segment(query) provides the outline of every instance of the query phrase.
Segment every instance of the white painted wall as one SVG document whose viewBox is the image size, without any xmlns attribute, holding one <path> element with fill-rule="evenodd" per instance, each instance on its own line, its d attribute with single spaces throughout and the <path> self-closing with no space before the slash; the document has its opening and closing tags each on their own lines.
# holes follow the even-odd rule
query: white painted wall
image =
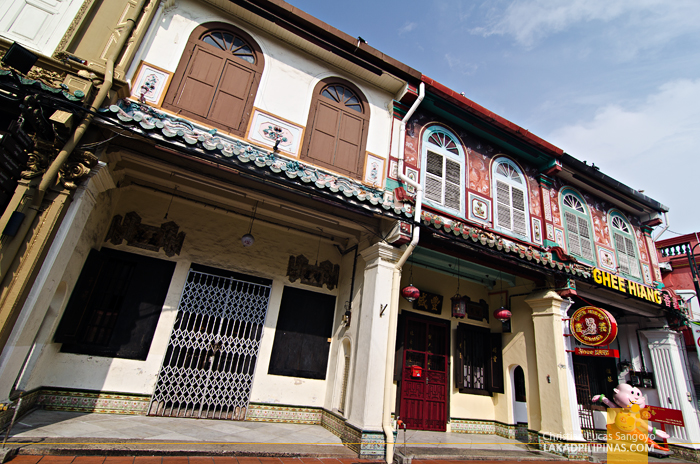
<svg viewBox="0 0 700 464">
<path fill-rule="evenodd" d="M 256 239 L 254 246 L 244 249 L 239 238 L 248 231 L 249 219 L 181 199 L 175 198 L 168 212 L 168 219 L 176 222 L 187 235 L 180 255 L 172 258 L 177 264 L 147 359 L 143 361 L 80 355 L 60 352 L 60 345 L 48 340 L 27 383 L 27 390 L 43 386 L 144 394 L 152 394 L 175 318 L 179 301 L 190 264 L 196 263 L 254 275 L 273 280 L 270 302 L 250 401 L 259 402 L 325 407 L 327 382 L 323 380 L 300 379 L 267 374 L 282 293 L 285 285 L 301 287 L 299 282 L 290 285 L 286 272 L 289 256 L 303 254 L 313 260 L 323 261 L 327 259 L 340 264 L 340 255 L 333 245 L 322 242 L 319 250 L 318 237 L 295 231 L 284 231 L 258 220 L 254 221 L 253 232 Z M 149 252 L 123 244 L 115 247 L 102 241 L 113 215 L 136 211 L 144 224 L 161 225 L 171 196 L 134 186 L 113 191 L 111 197 L 99 202 L 81 235 L 75 252 L 68 263 L 62 263 L 64 270 L 61 280 L 66 282 L 70 292 L 74 286 L 90 247 L 105 246 L 167 260 L 163 252 Z M 346 287 L 352 267 L 341 269 L 341 289 L 329 290 L 306 286 L 301 288 L 329 294 L 350 293 Z M 342 334 L 337 316 L 333 328 L 334 344 Z M 60 318 L 53 322 L 54 330 Z M 61 313 L 67 303 L 66 297 Z"/>
<path fill-rule="evenodd" d="M 52 55 L 84 0 L 0 0 L 0 36 L 12 41 L 18 42 L 25 47 L 49 56 Z"/>
<path fill-rule="evenodd" d="M 390 145 L 391 116 L 388 110 L 391 106 L 393 98 L 391 94 L 336 69 L 329 69 L 329 65 L 273 37 L 206 5 L 188 0 L 179 0 L 174 7 L 166 10 L 152 39 L 144 42 L 137 53 L 144 61 L 174 73 L 177 67 L 189 37 L 193 30 L 202 23 L 217 21 L 230 23 L 250 34 L 257 42 L 264 54 L 265 66 L 254 104 L 255 107 L 301 126 L 306 126 L 314 87 L 322 79 L 332 76 L 345 78 L 359 87 L 367 98 L 370 108 L 370 120 L 366 150 L 383 158 L 388 156 Z"/>
</svg>

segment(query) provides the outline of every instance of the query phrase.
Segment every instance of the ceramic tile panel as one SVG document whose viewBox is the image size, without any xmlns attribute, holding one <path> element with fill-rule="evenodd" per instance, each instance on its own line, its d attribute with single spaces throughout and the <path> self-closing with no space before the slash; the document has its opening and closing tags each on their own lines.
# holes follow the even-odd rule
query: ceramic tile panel
<svg viewBox="0 0 700 464">
<path fill-rule="evenodd" d="M 118 414 L 126 414 L 145 415 L 150 401 L 150 396 L 144 395 L 127 395 L 112 393 L 49 389 L 38 392 L 37 404 L 48 410 L 57 410 L 77 412 L 88 412 Z"/>
</svg>

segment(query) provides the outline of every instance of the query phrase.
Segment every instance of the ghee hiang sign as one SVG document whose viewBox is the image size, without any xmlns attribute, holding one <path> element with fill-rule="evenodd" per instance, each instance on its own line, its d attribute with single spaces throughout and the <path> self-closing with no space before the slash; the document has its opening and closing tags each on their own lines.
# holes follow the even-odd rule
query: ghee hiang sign
<svg viewBox="0 0 700 464">
<path fill-rule="evenodd" d="M 595 268 L 592 273 L 592 277 L 595 283 L 619 292 L 627 294 L 657 304 L 664 304 L 664 294 L 660 291 L 635 282 L 599 269 Z"/>
</svg>

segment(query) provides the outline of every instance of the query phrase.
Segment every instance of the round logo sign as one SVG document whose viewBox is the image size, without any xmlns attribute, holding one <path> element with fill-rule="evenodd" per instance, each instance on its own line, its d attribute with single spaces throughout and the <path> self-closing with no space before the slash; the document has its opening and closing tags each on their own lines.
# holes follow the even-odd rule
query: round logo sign
<svg viewBox="0 0 700 464">
<path fill-rule="evenodd" d="M 597 346 L 608 345 L 616 338 L 618 330 L 617 324 L 615 318 L 607 311 L 603 309 L 591 306 L 582 307 L 575 311 L 570 320 L 570 329 L 573 336 L 580 342 L 586 345 L 593 346 Z"/>
</svg>

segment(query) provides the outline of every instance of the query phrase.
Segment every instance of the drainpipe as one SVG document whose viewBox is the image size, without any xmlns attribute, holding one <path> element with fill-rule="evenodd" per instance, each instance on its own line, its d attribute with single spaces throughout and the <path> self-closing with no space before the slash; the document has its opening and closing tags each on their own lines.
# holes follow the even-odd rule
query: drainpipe
<svg viewBox="0 0 700 464">
<path fill-rule="evenodd" d="M 55 180 L 60 170 L 89 127 L 94 117 L 95 112 L 99 109 L 107 96 L 113 84 L 113 78 L 115 62 L 121 53 L 135 26 L 136 22 L 148 0 L 138 0 L 126 21 L 126 25 L 110 55 L 108 56 L 105 68 L 105 79 L 86 116 L 73 133 L 62 149 L 44 174 L 38 187 L 34 192 L 32 201 L 27 210 L 27 214 L 18 233 L 3 252 L 3 258 L 0 264 L 0 281 L 4 278 L 28 232 L 40 208 L 44 197 L 48 189 L 55 184 Z"/>
<path fill-rule="evenodd" d="M 393 271 L 389 318 L 389 328 L 387 340 L 387 352 L 385 370 L 385 379 L 383 408 L 383 419 L 382 424 L 386 439 L 386 463 L 392 464 L 394 455 L 394 442 L 393 429 L 391 421 L 391 394 L 393 386 L 394 354 L 400 292 L 400 280 L 402 267 L 415 248 L 419 240 L 423 192 L 421 185 L 403 174 L 404 152 L 406 134 L 406 124 L 424 98 L 425 94 L 425 84 L 421 83 L 419 89 L 419 96 L 401 121 L 399 137 L 398 170 L 398 176 L 401 181 L 410 185 L 416 189 L 416 197 L 412 240 L 395 266 Z"/>
</svg>

